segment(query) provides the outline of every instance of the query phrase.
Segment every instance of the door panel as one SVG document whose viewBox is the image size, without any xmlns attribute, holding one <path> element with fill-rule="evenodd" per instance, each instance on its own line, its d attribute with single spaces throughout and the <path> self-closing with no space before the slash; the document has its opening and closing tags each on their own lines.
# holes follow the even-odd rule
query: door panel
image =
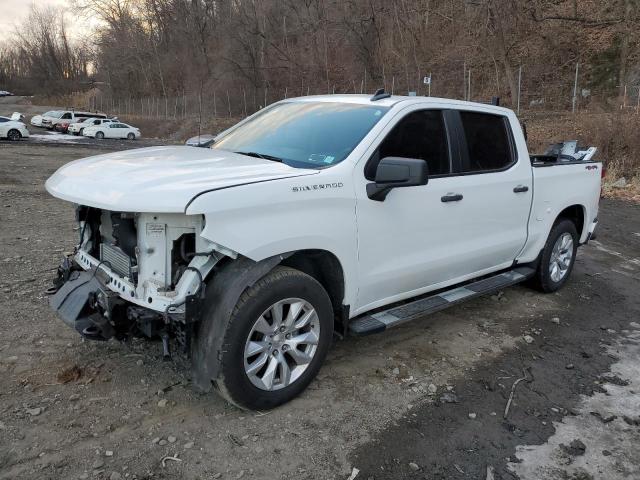
<svg viewBox="0 0 640 480">
<path fill-rule="evenodd" d="M 366 194 L 366 185 L 371 177 L 372 167 L 358 165 L 354 172 L 356 189 L 359 250 L 359 288 L 357 305 L 353 309 L 357 313 L 479 275 L 510 266 L 526 240 L 526 227 L 531 201 L 531 169 L 528 159 L 518 161 L 500 171 L 460 175 L 463 164 L 468 166 L 469 156 L 464 133 L 464 127 L 457 113 L 445 112 L 447 134 L 441 133 L 446 137 L 453 168 L 450 174 L 431 177 L 427 185 L 415 187 L 397 188 L 391 191 L 384 202 L 371 201 Z M 374 160 L 379 150 L 390 156 L 394 151 L 383 146 L 371 156 Z M 424 147 L 428 155 L 432 155 L 438 140 Z M 517 185 L 527 185 L 529 190 L 519 193 L 512 191 Z M 386 133 L 387 137 L 394 132 L 392 124 Z M 497 165 L 499 160 L 493 159 L 488 164 Z M 432 129 L 428 137 L 433 138 L 435 133 Z"/>
</svg>

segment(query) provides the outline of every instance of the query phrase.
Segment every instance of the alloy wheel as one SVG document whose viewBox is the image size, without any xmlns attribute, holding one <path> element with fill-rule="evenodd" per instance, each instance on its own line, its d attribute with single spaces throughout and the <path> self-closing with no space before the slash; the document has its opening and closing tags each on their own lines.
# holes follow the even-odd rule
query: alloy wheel
<svg viewBox="0 0 640 480">
<path fill-rule="evenodd" d="M 295 382 L 309 366 L 316 352 L 320 336 L 320 324 L 317 313 L 310 303 L 300 298 L 288 298 L 275 303 L 265 310 L 255 322 L 246 341 L 244 352 L 244 368 L 247 376 L 253 385 L 262 390 L 272 391 L 282 389 Z"/>
</svg>

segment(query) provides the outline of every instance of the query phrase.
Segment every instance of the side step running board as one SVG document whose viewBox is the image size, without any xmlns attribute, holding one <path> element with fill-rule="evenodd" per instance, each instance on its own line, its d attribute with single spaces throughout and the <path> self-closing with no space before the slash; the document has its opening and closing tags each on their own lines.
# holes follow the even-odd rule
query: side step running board
<svg viewBox="0 0 640 480">
<path fill-rule="evenodd" d="M 353 320 L 349 324 L 349 331 L 355 335 L 365 335 L 379 333 L 389 328 L 397 326 L 417 318 L 439 311 L 456 304 L 521 282 L 531 277 L 536 272 L 533 268 L 522 266 L 508 271 L 433 295 L 426 297 L 379 312 L 362 316 Z"/>
</svg>

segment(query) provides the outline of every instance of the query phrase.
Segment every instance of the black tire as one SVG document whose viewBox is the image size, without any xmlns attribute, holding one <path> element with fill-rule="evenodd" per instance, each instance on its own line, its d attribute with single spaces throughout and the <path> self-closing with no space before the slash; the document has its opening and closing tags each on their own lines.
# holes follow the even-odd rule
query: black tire
<svg viewBox="0 0 640 480">
<path fill-rule="evenodd" d="M 127 136 L 128 141 L 129 140 L 133 140 L 135 139 L 135 135 L 133 133 L 129 133 Z"/>
<path fill-rule="evenodd" d="M 328 295 L 320 283 L 310 276 L 300 271 L 286 267 L 278 266 L 244 292 L 239 299 L 231 315 L 230 323 L 225 334 L 220 354 L 221 363 L 218 378 L 214 379 L 214 384 L 219 393 L 227 400 L 240 408 L 261 410 L 273 408 L 289 401 L 301 393 L 309 384 L 317 374 L 327 354 L 333 335 L 333 309 Z M 244 349 L 254 324 L 266 310 L 276 302 L 289 298 L 299 298 L 306 301 L 316 310 L 320 328 L 318 344 L 311 361 L 297 380 L 278 390 L 263 390 L 253 384 L 245 371 Z"/>
<path fill-rule="evenodd" d="M 12 141 L 17 141 L 21 139 L 23 137 L 17 129 L 12 129 L 7 132 L 7 138 Z"/>
<path fill-rule="evenodd" d="M 539 264 L 535 275 L 532 279 L 532 283 L 535 288 L 546 293 L 551 293 L 556 291 L 563 287 L 568 280 L 574 267 L 579 238 L 575 224 L 570 220 L 565 218 L 557 220 L 552 228 L 540 257 Z M 566 272 L 557 282 L 551 276 L 550 262 L 552 253 L 558 239 L 565 233 L 571 234 L 573 242 L 570 263 Z"/>
<path fill-rule="evenodd" d="M 84 128 L 81 128 L 79 132 L 77 133 L 76 134 L 76 135 L 83 136 Z"/>
<path fill-rule="evenodd" d="M 100 140 L 104 139 L 104 133 L 100 131 L 99 131 L 95 133 L 95 138 Z"/>
</svg>

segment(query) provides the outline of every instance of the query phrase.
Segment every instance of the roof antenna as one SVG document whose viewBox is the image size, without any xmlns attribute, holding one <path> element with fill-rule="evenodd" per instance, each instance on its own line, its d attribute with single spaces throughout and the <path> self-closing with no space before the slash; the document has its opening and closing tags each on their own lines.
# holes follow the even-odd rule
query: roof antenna
<svg viewBox="0 0 640 480">
<path fill-rule="evenodd" d="M 391 97 L 391 94 L 387 93 L 385 93 L 385 89 L 383 88 L 379 88 L 370 99 L 370 101 L 375 101 Z"/>
</svg>

